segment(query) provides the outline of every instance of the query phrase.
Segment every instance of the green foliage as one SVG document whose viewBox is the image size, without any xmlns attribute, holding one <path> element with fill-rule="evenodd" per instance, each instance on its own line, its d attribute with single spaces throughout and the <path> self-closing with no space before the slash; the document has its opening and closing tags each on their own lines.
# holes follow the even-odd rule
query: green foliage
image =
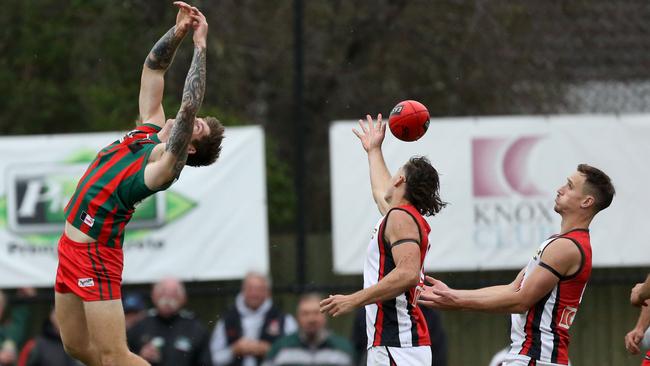
<svg viewBox="0 0 650 366">
<path fill-rule="evenodd" d="M 491 2 L 378 0 L 370 1 L 304 1 L 304 130 L 299 131 L 306 147 L 305 160 L 310 172 L 305 181 L 305 191 L 309 192 L 307 219 L 311 231 L 326 232 L 330 230 L 328 143 L 328 122 L 337 119 L 356 119 L 368 113 L 387 113 L 395 103 L 404 99 L 417 99 L 426 104 L 433 116 L 551 112 L 563 93 L 556 68 L 562 65 L 541 58 L 538 45 L 547 40 L 535 27 L 546 26 L 533 14 L 539 2 Z M 26 1 L 8 0 L 0 16 L 0 134 L 75 132 L 130 129 L 138 114 L 137 101 L 140 72 L 144 58 L 156 40 L 174 24 L 175 10 L 170 1 L 130 0 L 111 1 L 53 0 Z M 262 124 L 272 144 L 268 152 L 269 194 L 272 208 L 293 207 L 293 199 L 287 196 L 293 181 L 288 163 L 295 154 L 293 30 L 293 0 L 249 1 L 196 1 L 209 21 L 207 89 L 200 115 L 216 115 L 226 126 L 247 123 Z M 191 58 L 191 37 L 183 42 L 165 79 L 164 107 L 168 118 L 174 118 Z M 271 212 L 273 223 L 285 228 L 293 213 Z M 550 14 L 562 15 L 562 9 L 552 5 L 545 5 Z M 567 12 L 578 12 L 582 5 L 569 6 Z"/>
<path fill-rule="evenodd" d="M 269 218 L 269 224 L 272 232 L 290 231 L 295 218 L 296 199 L 293 178 L 290 167 L 290 163 L 283 159 L 279 158 L 277 151 L 277 142 L 271 137 L 267 135 L 266 142 L 267 187 L 267 194 Z"/>
</svg>

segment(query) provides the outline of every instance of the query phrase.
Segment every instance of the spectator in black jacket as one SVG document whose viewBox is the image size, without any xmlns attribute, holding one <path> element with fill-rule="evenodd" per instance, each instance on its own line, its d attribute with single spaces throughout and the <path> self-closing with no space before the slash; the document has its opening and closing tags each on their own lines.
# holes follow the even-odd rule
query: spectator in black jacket
<svg viewBox="0 0 650 366">
<path fill-rule="evenodd" d="M 176 279 L 169 278 L 161 281 L 154 285 L 152 293 L 152 301 L 155 306 L 144 319 L 134 325 L 127 333 L 127 340 L 131 351 L 139 355 L 149 362 L 154 366 L 212 366 L 209 348 L 209 333 L 200 321 L 190 312 L 182 309 L 186 302 L 186 296 L 185 289 L 182 283 Z"/>
</svg>

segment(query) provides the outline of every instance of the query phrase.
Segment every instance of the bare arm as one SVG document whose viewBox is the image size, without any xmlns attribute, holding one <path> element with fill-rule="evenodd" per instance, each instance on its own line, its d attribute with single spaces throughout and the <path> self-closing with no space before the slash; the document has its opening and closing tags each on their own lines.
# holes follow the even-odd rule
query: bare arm
<svg viewBox="0 0 650 366">
<path fill-rule="evenodd" d="M 525 269 L 522 269 L 511 283 L 503 285 L 498 285 L 486 287 L 470 291 L 478 298 L 497 297 L 513 293 L 518 291 L 521 285 L 525 271 Z M 427 280 L 434 284 L 436 280 L 432 278 L 427 276 Z M 427 293 L 426 289 L 424 293 Z"/>
<path fill-rule="evenodd" d="M 429 307 L 445 309 L 465 309 L 459 304 L 448 304 L 436 301 L 441 299 L 436 293 L 440 291 L 446 292 L 447 291 L 452 292 L 465 300 L 474 299 L 500 299 L 504 297 L 508 297 L 517 292 L 521 284 L 525 271 L 523 268 L 511 283 L 504 285 L 497 285 L 474 290 L 455 290 L 451 289 L 443 282 L 428 276 L 426 277 L 427 281 L 431 285 L 425 285 L 419 301 L 420 304 Z"/>
<path fill-rule="evenodd" d="M 178 177 L 186 162 L 188 154 L 188 147 L 191 140 L 196 115 L 201 105 L 205 91 L 206 71 L 206 49 L 207 23 L 203 14 L 199 13 L 201 20 L 199 28 L 195 30 L 194 39 L 195 46 L 192 62 L 185 81 L 181 106 L 177 115 L 162 157 L 158 161 L 148 164 L 145 170 L 145 184 L 152 189 L 157 189 L 168 184 Z"/>
<path fill-rule="evenodd" d="M 411 288 L 417 286 L 419 279 L 419 261 L 420 257 L 419 248 L 415 242 L 394 247 L 392 252 L 396 262 L 396 268 L 383 278 L 375 285 L 364 289 L 351 295 L 357 298 L 355 301 L 356 307 L 364 306 L 368 304 L 385 301 L 396 297 Z"/>
<path fill-rule="evenodd" d="M 526 311 L 551 291 L 559 281 L 561 276 L 572 274 L 580 268 L 581 254 L 572 242 L 567 239 L 559 239 L 544 250 L 541 261 L 554 270 L 552 271 L 540 265 L 534 268 L 521 285 L 521 278 L 523 271 L 511 285 L 490 287 L 476 290 L 456 290 L 448 288 L 442 281 L 436 281 L 431 288 L 423 294 L 421 303 L 426 306 L 445 309 L 454 309 L 475 310 L 488 312 L 509 313 L 522 313 Z"/>
<path fill-rule="evenodd" d="M 375 201 L 381 214 L 384 216 L 389 209 L 389 205 L 385 198 L 385 195 L 390 185 L 391 180 L 391 176 L 386 165 L 381 149 L 380 148 L 368 152 L 369 167 L 370 173 L 372 193 Z"/>
<path fill-rule="evenodd" d="M 182 2 L 176 2 L 175 5 L 179 7 L 176 24 L 158 40 L 149 53 L 144 63 L 141 78 L 139 101 L 139 105 L 140 121 L 155 124 L 161 127 L 165 124 L 165 117 L 162 102 L 164 87 L 164 74 L 172 62 L 177 49 L 188 32 L 191 22 L 190 12 L 191 8 L 186 4 Z"/>
<path fill-rule="evenodd" d="M 463 299 L 460 303 L 462 309 L 501 313 L 521 313 L 525 312 L 545 295 L 550 292 L 560 279 L 545 269 L 538 267 L 533 270 L 521 289 L 515 290 L 508 286 L 494 289 L 487 288 L 475 290 L 458 290 L 459 296 Z"/>
<path fill-rule="evenodd" d="M 367 153 L 368 157 L 371 185 L 373 197 L 382 215 L 385 215 L 389 208 L 389 206 L 385 199 L 385 194 L 390 186 L 391 182 L 391 176 L 384 159 L 381 147 L 385 134 L 386 126 L 382 119 L 381 114 L 378 114 L 376 124 L 370 115 L 366 116 L 367 124 L 363 120 L 359 120 L 359 124 L 362 131 L 352 130 L 360 140 L 364 149 Z"/>
<path fill-rule="evenodd" d="M 350 295 L 333 295 L 321 302 L 321 312 L 326 312 L 334 317 L 348 312 L 358 307 L 391 299 L 418 285 L 420 278 L 421 268 L 420 261 L 419 232 L 417 226 L 411 217 L 403 211 L 392 211 L 386 230 L 386 236 L 390 243 L 396 243 L 405 238 L 402 244 L 394 245 L 391 250 L 396 267 L 376 284 L 372 286 L 356 292 Z"/>
<path fill-rule="evenodd" d="M 650 307 L 646 306 L 642 307 L 636 326 L 637 327 L 645 332 L 650 326 Z"/>
</svg>

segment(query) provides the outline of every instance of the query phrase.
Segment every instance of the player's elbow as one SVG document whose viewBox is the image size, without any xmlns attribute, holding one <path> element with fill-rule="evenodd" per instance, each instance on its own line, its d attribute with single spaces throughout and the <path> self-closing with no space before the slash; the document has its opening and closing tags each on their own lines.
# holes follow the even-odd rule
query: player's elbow
<svg viewBox="0 0 650 366">
<path fill-rule="evenodd" d="M 515 300 L 511 310 L 512 310 L 513 313 L 522 314 L 527 312 L 534 304 L 534 302 L 527 298 L 522 296 L 518 296 L 513 300 Z"/>
<path fill-rule="evenodd" d="M 198 98 L 184 97 L 181 104 L 180 111 L 183 116 L 187 116 L 187 119 L 193 123 L 194 123 L 194 119 L 201 105 L 201 100 Z"/>
<path fill-rule="evenodd" d="M 517 303 L 512 306 L 511 311 L 513 313 L 519 314 L 523 314 L 531 308 L 522 303 Z"/>
<path fill-rule="evenodd" d="M 419 285 L 420 281 L 420 279 L 419 275 L 416 274 L 415 276 L 410 276 L 409 278 L 409 282 L 408 284 L 409 288 L 413 288 Z"/>
<path fill-rule="evenodd" d="M 408 270 L 407 271 L 406 269 L 401 271 L 400 276 L 400 281 L 403 285 L 404 289 L 409 289 L 415 287 L 419 284 L 420 280 L 420 275 L 418 271 Z"/>
</svg>

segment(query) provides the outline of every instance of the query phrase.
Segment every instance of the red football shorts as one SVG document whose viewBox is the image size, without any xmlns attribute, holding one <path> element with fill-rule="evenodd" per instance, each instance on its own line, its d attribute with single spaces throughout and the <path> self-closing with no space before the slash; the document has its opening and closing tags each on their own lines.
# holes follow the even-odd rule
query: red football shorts
<svg viewBox="0 0 650 366">
<path fill-rule="evenodd" d="M 649 350 L 646 354 L 642 363 L 641 366 L 650 366 L 650 352 Z"/>
<path fill-rule="evenodd" d="M 55 291 L 61 293 L 73 293 L 85 301 L 115 300 L 121 298 L 121 285 L 123 265 L 123 253 L 121 249 L 115 249 L 96 243 L 82 243 L 76 242 L 67 237 L 64 232 L 58 244 L 58 257 L 59 261 L 55 285 Z"/>
</svg>

